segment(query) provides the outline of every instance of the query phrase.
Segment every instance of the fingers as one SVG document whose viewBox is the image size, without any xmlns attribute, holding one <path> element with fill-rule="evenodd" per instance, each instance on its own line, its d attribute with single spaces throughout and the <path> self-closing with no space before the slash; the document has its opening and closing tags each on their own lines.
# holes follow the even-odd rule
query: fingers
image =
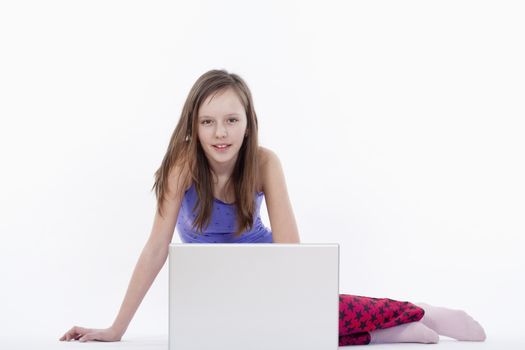
<svg viewBox="0 0 525 350">
<path fill-rule="evenodd" d="M 79 338 L 80 343 L 81 342 L 85 342 L 91 340 L 93 340 L 93 333 L 89 333 Z"/>
<path fill-rule="evenodd" d="M 59 340 L 64 341 L 69 341 L 73 339 L 76 340 L 83 336 L 91 330 L 82 327 L 74 326 L 62 336 Z"/>
</svg>

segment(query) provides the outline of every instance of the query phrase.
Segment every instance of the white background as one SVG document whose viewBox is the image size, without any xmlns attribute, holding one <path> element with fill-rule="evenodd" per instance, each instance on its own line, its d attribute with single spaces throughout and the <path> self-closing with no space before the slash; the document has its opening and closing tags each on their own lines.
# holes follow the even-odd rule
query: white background
<svg viewBox="0 0 525 350">
<path fill-rule="evenodd" d="M 0 336 L 58 338 L 73 325 L 100 328 L 112 325 L 139 255 L 151 231 L 156 203 L 151 186 L 188 93 L 195 80 L 208 69 L 225 69 L 243 77 L 251 89 L 260 124 L 260 144 L 274 150 L 282 161 L 302 243 L 338 242 L 341 246 L 340 293 L 397 299 L 463 309 L 484 325 L 488 339 L 518 338 L 523 326 L 525 202 L 524 134 L 525 130 L 525 5 L 518 1 L 454 1 L 219 1 L 164 2 L 152 1 L 4 1 L 0 2 Z M 167 334 L 167 263 L 150 289 L 124 337 Z M 265 206 L 261 208 L 262 219 L 269 225 Z M 172 242 L 180 242 L 177 231 Z"/>
</svg>

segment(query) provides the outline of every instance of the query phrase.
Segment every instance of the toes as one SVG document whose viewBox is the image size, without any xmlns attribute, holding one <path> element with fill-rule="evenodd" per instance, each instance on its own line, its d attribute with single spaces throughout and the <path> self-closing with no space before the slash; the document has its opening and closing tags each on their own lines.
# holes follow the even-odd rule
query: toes
<svg viewBox="0 0 525 350">
<path fill-rule="evenodd" d="M 425 341 L 425 343 L 438 343 L 439 341 L 439 334 L 434 330 L 424 325 L 420 325 L 421 328 L 423 328 L 423 334 Z"/>
<path fill-rule="evenodd" d="M 427 337 L 427 338 L 429 341 L 429 343 L 438 343 L 439 341 L 439 334 L 434 331 L 432 331 Z"/>
<path fill-rule="evenodd" d="M 473 321 L 471 324 L 471 328 L 470 328 L 472 336 L 472 340 L 475 341 L 485 341 L 486 337 L 485 331 L 484 330 L 482 326 L 477 321 Z"/>
</svg>

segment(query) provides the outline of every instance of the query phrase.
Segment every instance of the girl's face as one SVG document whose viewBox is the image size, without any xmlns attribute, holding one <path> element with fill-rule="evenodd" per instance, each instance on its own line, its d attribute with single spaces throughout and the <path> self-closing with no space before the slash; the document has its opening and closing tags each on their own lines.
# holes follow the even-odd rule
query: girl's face
<svg viewBox="0 0 525 350">
<path fill-rule="evenodd" d="M 234 166 L 236 159 L 244 139 L 247 127 L 247 119 L 245 111 L 240 99 L 232 88 L 227 89 L 216 93 L 215 96 L 211 95 L 203 102 L 198 111 L 198 138 L 208 160 L 213 167 Z"/>
</svg>

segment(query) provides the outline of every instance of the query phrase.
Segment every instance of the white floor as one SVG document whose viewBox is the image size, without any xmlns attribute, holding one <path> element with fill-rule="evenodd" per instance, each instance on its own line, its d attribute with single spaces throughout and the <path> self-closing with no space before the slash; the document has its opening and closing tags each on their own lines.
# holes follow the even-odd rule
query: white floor
<svg viewBox="0 0 525 350">
<path fill-rule="evenodd" d="M 124 337 L 123 341 L 110 343 L 100 342 L 89 342 L 83 343 L 75 341 L 69 342 L 62 342 L 57 339 L 53 339 L 45 337 L 38 338 L 34 337 L 20 338 L 0 336 L 0 349 L 18 350 L 35 349 L 43 350 L 54 349 L 116 349 L 139 350 L 166 350 L 168 347 L 168 339 L 166 335 L 160 336 L 136 336 Z M 501 349 L 510 350 L 521 350 L 525 349 L 525 339 L 504 339 L 492 338 L 488 336 L 486 342 L 461 342 L 445 337 L 441 337 L 440 342 L 436 344 L 421 344 L 409 343 L 387 344 L 372 344 L 360 346 L 352 346 L 340 347 L 339 349 L 373 348 L 378 350 L 383 349 L 395 350 L 402 349 L 432 349 L 447 350 L 452 349 L 456 350 L 486 349 L 497 350 Z"/>
</svg>

